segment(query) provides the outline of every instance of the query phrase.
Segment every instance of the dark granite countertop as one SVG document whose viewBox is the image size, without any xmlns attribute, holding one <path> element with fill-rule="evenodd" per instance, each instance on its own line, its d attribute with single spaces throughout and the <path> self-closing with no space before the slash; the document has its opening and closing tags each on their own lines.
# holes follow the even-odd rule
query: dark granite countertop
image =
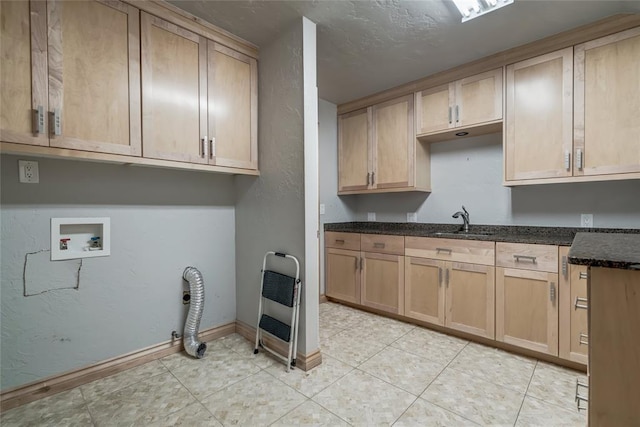
<svg viewBox="0 0 640 427">
<path fill-rule="evenodd" d="M 587 233 L 579 232 L 576 235 L 568 255 L 569 263 L 574 264 L 623 269 L 636 269 L 640 270 L 640 234 L 622 233 L 611 234 L 609 233 Z"/>
<path fill-rule="evenodd" d="M 540 244 L 570 246 L 573 242 L 576 233 L 585 232 L 584 234 L 610 234 L 617 233 L 636 234 L 640 239 L 640 229 L 610 229 L 594 228 L 590 229 L 580 228 L 554 227 L 518 226 L 472 225 L 468 234 L 462 233 L 457 234 L 461 228 L 459 224 L 406 223 L 368 222 L 346 222 L 344 223 L 328 223 L 323 226 L 326 231 L 414 236 L 504 242 Z"/>
</svg>

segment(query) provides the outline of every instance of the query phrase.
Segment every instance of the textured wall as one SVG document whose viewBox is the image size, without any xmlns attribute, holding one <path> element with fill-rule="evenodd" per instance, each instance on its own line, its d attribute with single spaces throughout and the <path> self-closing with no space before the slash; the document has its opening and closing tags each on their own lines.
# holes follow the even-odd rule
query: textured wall
<svg viewBox="0 0 640 427">
<path fill-rule="evenodd" d="M 320 216 L 320 229 L 324 230 L 324 223 L 353 221 L 355 217 L 356 199 L 352 196 L 337 196 L 337 123 L 336 117 L 337 111 L 337 105 L 321 99 L 319 103 L 319 150 L 320 178 L 319 185 L 320 203 L 325 205 L 325 213 Z M 324 279 L 324 268 L 320 268 L 320 293 L 325 294 Z M 320 253 L 320 265 L 324 267 L 324 249 Z M 320 247 L 324 248 L 324 233 L 320 233 Z"/>
<path fill-rule="evenodd" d="M 168 340 L 172 330 L 182 330 L 188 307 L 181 304 L 182 290 L 187 288 L 181 278 L 184 267 L 192 265 L 200 269 L 205 279 L 205 307 L 201 325 L 202 329 L 235 321 L 234 185 L 232 177 L 210 174 L 37 158 L 40 169 L 40 184 L 18 184 L 17 157 L 2 155 L 1 183 L 1 390 L 81 367 Z M 46 251 L 31 257 L 27 272 L 28 281 L 39 291 L 59 287 L 69 288 L 53 290 L 28 297 L 23 296 L 23 270 L 26 253 L 50 249 L 50 217 L 93 217 L 106 216 L 111 218 L 111 256 L 82 260 L 81 269 L 53 267 Z M 65 265 L 74 267 L 79 261 L 64 261 Z"/>
<path fill-rule="evenodd" d="M 259 83 L 259 166 L 261 174 L 258 178 L 236 176 L 237 201 L 236 206 L 236 239 L 237 319 L 255 327 L 259 300 L 260 272 L 264 255 L 269 249 L 294 255 L 300 260 L 302 274 L 305 268 L 304 128 L 303 61 L 303 34 L 301 19 L 271 44 L 261 48 Z M 305 353 L 305 323 L 300 323 L 299 350 Z M 295 272 L 287 269 L 288 264 L 276 262 L 274 266 L 279 270 L 291 274 Z M 275 312 L 276 316 L 289 323 L 281 312 Z M 308 303 L 304 297 L 303 304 L 318 303 L 317 299 Z"/>
</svg>

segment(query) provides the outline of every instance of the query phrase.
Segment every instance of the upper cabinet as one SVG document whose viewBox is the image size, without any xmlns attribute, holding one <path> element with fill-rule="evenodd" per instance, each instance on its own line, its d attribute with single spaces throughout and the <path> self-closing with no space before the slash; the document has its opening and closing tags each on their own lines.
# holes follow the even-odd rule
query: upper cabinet
<svg viewBox="0 0 640 427">
<path fill-rule="evenodd" d="M 428 191 L 429 183 L 428 170 L 416 168 L 416 162 L 428 157 L 428 147 L 416 141 L 413 119 L 414 115 L 413 95 L 408 95 L 350 113 L 338 117 L 339 132 L 338 147 L 339 168 L 339 194 L 369 193 L 393 191 Z"/>
<path fill-rule="evenodd" d="M 192 21 L 189 16 L 155 3 L 108 0 L 68 1 L 60 0 L 1 2 L 1 48 L 0 138 L 4 152 L 97 160 L 235 173 L 257 174 L 257 61 L 252 48 L 227 33 L 216 32 L 214 27 Z M 243 52 L 221 45 L 220 40 Z"/>
<path fill-rule="evenodd" d="M 567 176 L 571 174 L 573 91 L 573 47 L 565 49 L 508 66 L 506 70 L 506 99 L 505 154 L 505 176 L 507 181 Z"/>
<path fill-rule="evenodd" d="M 490 124 L 499 125 L 490 127 L 489 131 L 494 132 L 501 130 L 500 122 L 503 116 L 502 106 L 503 102 L 503 72 L 502 67 L 494 70 L 469 77 L 440 86 L 416 92 L 416 106 L 417 136 L 424 136 L 443 133 L 455 128 L 457 133 L 462 128 L 466 128 Z M 440 140 L 434 136 L 433 141 Z M 448 139 L 445 135 L 444 139 Z"/>
<path fill-rule="evenodd" d="M 574 126 L 575 165 L 574 176 L 618 174 L 640 172 L 640 82 L 640 27 L 575 46 L 575 105 Z"/>
</svg>

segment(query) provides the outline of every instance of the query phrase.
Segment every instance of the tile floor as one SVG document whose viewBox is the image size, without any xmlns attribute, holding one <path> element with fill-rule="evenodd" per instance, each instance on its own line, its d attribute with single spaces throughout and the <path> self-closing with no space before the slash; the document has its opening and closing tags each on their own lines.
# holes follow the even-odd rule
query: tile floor
<svg viewBox="0 0 640 427">
<path fill-rule="evenodd" d="M 272 426 L 312 425 L 347 426 L 393 425 L 398 426 L 585 426 L 585 412 L 577 412 L 574 401 L 575 379 L 583 374 L 528 358 L 518 356 L 394 320 L 377 316 L 333 303 L 320 305 L 320 330 L 323 364 L 309 372 L 297 370 L 287 373 L 283 365 L 263 353 L 252 355 L 252 344 L 235 334 L 210 342 L 204 359 L 197 360 L 180 353 L 2 413 L 1 426 L 219 426 L 223 425 Z"/>
</svg>

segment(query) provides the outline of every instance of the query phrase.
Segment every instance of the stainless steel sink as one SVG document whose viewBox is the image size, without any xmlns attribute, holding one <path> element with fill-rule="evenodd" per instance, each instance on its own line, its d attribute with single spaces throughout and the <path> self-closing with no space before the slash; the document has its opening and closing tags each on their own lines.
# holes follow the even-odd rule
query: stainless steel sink
<svg viewBox="0 0 640 427">
<path fill-rule="evenodd" d="M 492 233 L 475 233 L 460 231 L 458 232 L 439 232 L 433 233 L 433 235 L 443 237 L 482 237 L 492 236 L 494 234 Z"/>
</svg>

